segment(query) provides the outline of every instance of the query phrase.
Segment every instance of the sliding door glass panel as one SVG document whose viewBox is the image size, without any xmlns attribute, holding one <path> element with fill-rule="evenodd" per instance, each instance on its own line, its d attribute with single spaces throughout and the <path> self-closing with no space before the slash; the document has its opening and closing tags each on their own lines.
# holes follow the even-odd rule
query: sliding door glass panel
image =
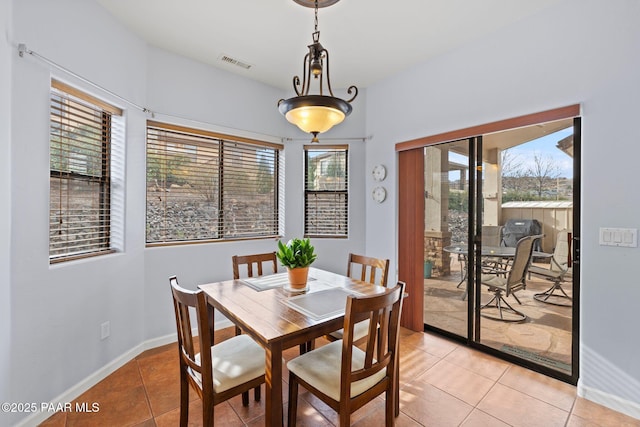
<svg viewBox="0 0 640 427">
<path fill-rule="evenodd" d="M 480 242 L 482 255 L 476 262 L 476 271 L 481 270 L 483 283 L 479 285 L 479 299 L 475 308 L 479 313 L 475 341 L 533 364 L 568 375 L 572 374 L 572 284 L 569 259 L 573 221 L 573 121 L 569 119 L 482 136 L 482 194 L 479 208 L 481 212 Z M 543 238 L 535 243 L 529 274 L 525 275 L 523 283 L 509 289 L 488 286 L 486 282 L 505 283 L 515 265 L 513 253 L 518 241 L 524 237 L 543 233 Z M 520 315 L 510 311 L 509 306 L 513 307 Z"/>
<path fill-rule="evenodd" d="M 424 240 L 424 322 L 427 327 L 465 338 L 468 336 L 467 253 L 469 222 L 469 140 L 462 140 L 424 147 L 425 225 Z"/>
</svg>

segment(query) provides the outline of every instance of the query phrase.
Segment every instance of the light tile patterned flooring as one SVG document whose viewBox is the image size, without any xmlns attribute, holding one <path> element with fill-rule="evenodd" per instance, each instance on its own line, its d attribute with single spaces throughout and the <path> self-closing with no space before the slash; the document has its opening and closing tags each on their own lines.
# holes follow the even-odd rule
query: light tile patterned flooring
<svg viewBox="0 0 640 427">
<path fill-rule="evenodd" d="M 516 426 L 529 427 L 572 426 L 640 426 L 640 421 L 578 397 L 575 387 L 503 361 L 432 334 L 415 332 L 403 329 L 401 340 L 400 416 L 396 420 L 397 426 L 464 426 L 469 427 Z M 99 402 L 100 412 L 88 413 L 57 413 L 44 422 L 41 426 L 179 426 L 179 388 L 176 344 L 171 344 L 144 352 L 76 399 L 80 402 Z M 216 424 L 223 426 L 264 426 L 264 402 L 255 402 L 252 395 L 250 407 L 243 407 L 239 396 L 216 407 Z M 298 409 L 298 426 L 331 426 L 337 424 L 337 417 L 332 410 L 301 388 Z M 384 397 L 380 397 L 352 415 L 351 421 L 354 426 L 381 426 L 384 422 Z M 189 418 L 189 426 L 202 426 L 200 399 L 192 391 Z M 216 334 L 221 340 L 233 335 L 233 327 Z M 297 348 L 285 351 L 285 360 L 297 356 Z M 288 373 L 285 368 L 283 388 L 286 396 Z M 322 345 L 325 340 L 317 340 L 316 345 Z"/>
</svg>

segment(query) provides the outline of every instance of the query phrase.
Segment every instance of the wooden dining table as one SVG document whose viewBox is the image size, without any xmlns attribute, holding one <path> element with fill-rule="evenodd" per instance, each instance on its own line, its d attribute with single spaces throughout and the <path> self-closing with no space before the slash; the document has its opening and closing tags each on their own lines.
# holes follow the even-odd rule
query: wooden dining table
<svg viewBox="0 0 640 427">
<path fill-rule="evenodd" d="M 311 267 L 309 273 L 308 289 L 302 293 L 287 291 L 285 286 L 278 285 L 285 279 L 286 273 L 252 279 L 242 279 L 203 284 L 199 286 L 207 296 L 209 304 L 215 308 L 265 349 L 265 371 L 266 405 L 265 424 L 271 426 L 283 426 L 282 376 L 283 372 L 283 350 L 304 344 L 343 327 L 346 299 L 349 294 L 372 295 L 383 293 L 386 288 L 374 285 L 338 274 Z"/>
</svg>

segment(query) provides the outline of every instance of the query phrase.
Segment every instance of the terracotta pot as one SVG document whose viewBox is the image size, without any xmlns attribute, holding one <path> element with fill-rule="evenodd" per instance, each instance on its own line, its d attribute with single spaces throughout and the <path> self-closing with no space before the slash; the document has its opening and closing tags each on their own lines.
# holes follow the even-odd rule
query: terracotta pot
<svg viewBox="0 0 640 427">
<path fill-rule="evenodd" d="M 309 267 L 302 267 L 298 268 L 293 269 L 287 268 L 288 272 L 289 281 L 291 288 L 296 289 L 303 289 L 306 287 L 308 275 Z"/>
</svg>

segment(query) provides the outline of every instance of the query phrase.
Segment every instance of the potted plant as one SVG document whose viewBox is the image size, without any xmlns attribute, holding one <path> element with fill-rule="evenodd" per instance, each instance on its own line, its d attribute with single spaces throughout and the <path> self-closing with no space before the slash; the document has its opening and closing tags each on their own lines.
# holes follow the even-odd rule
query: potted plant
<svg viewBox="0 0 640 427">
<path fill-rule="evenodd" d="M 278 241 L 278 249 L 275 254 L 283 266 L 286 267 L 289 275 L 289 282 L 292 289 L 302 289 L 306 288 L 309 267 L 316 259 L 315 248 L 311 244 L 309 239 L 303 239 L 296 238 L 289 240 L 285 246 L 282 241 Z"/>
<path fill-rule="evenodd" d="M 432 259 L 428 258 L 424 260 L 424 278 L 430 278 L 432 274 L 432 268 L 434 263 Z"/>
</svg>

